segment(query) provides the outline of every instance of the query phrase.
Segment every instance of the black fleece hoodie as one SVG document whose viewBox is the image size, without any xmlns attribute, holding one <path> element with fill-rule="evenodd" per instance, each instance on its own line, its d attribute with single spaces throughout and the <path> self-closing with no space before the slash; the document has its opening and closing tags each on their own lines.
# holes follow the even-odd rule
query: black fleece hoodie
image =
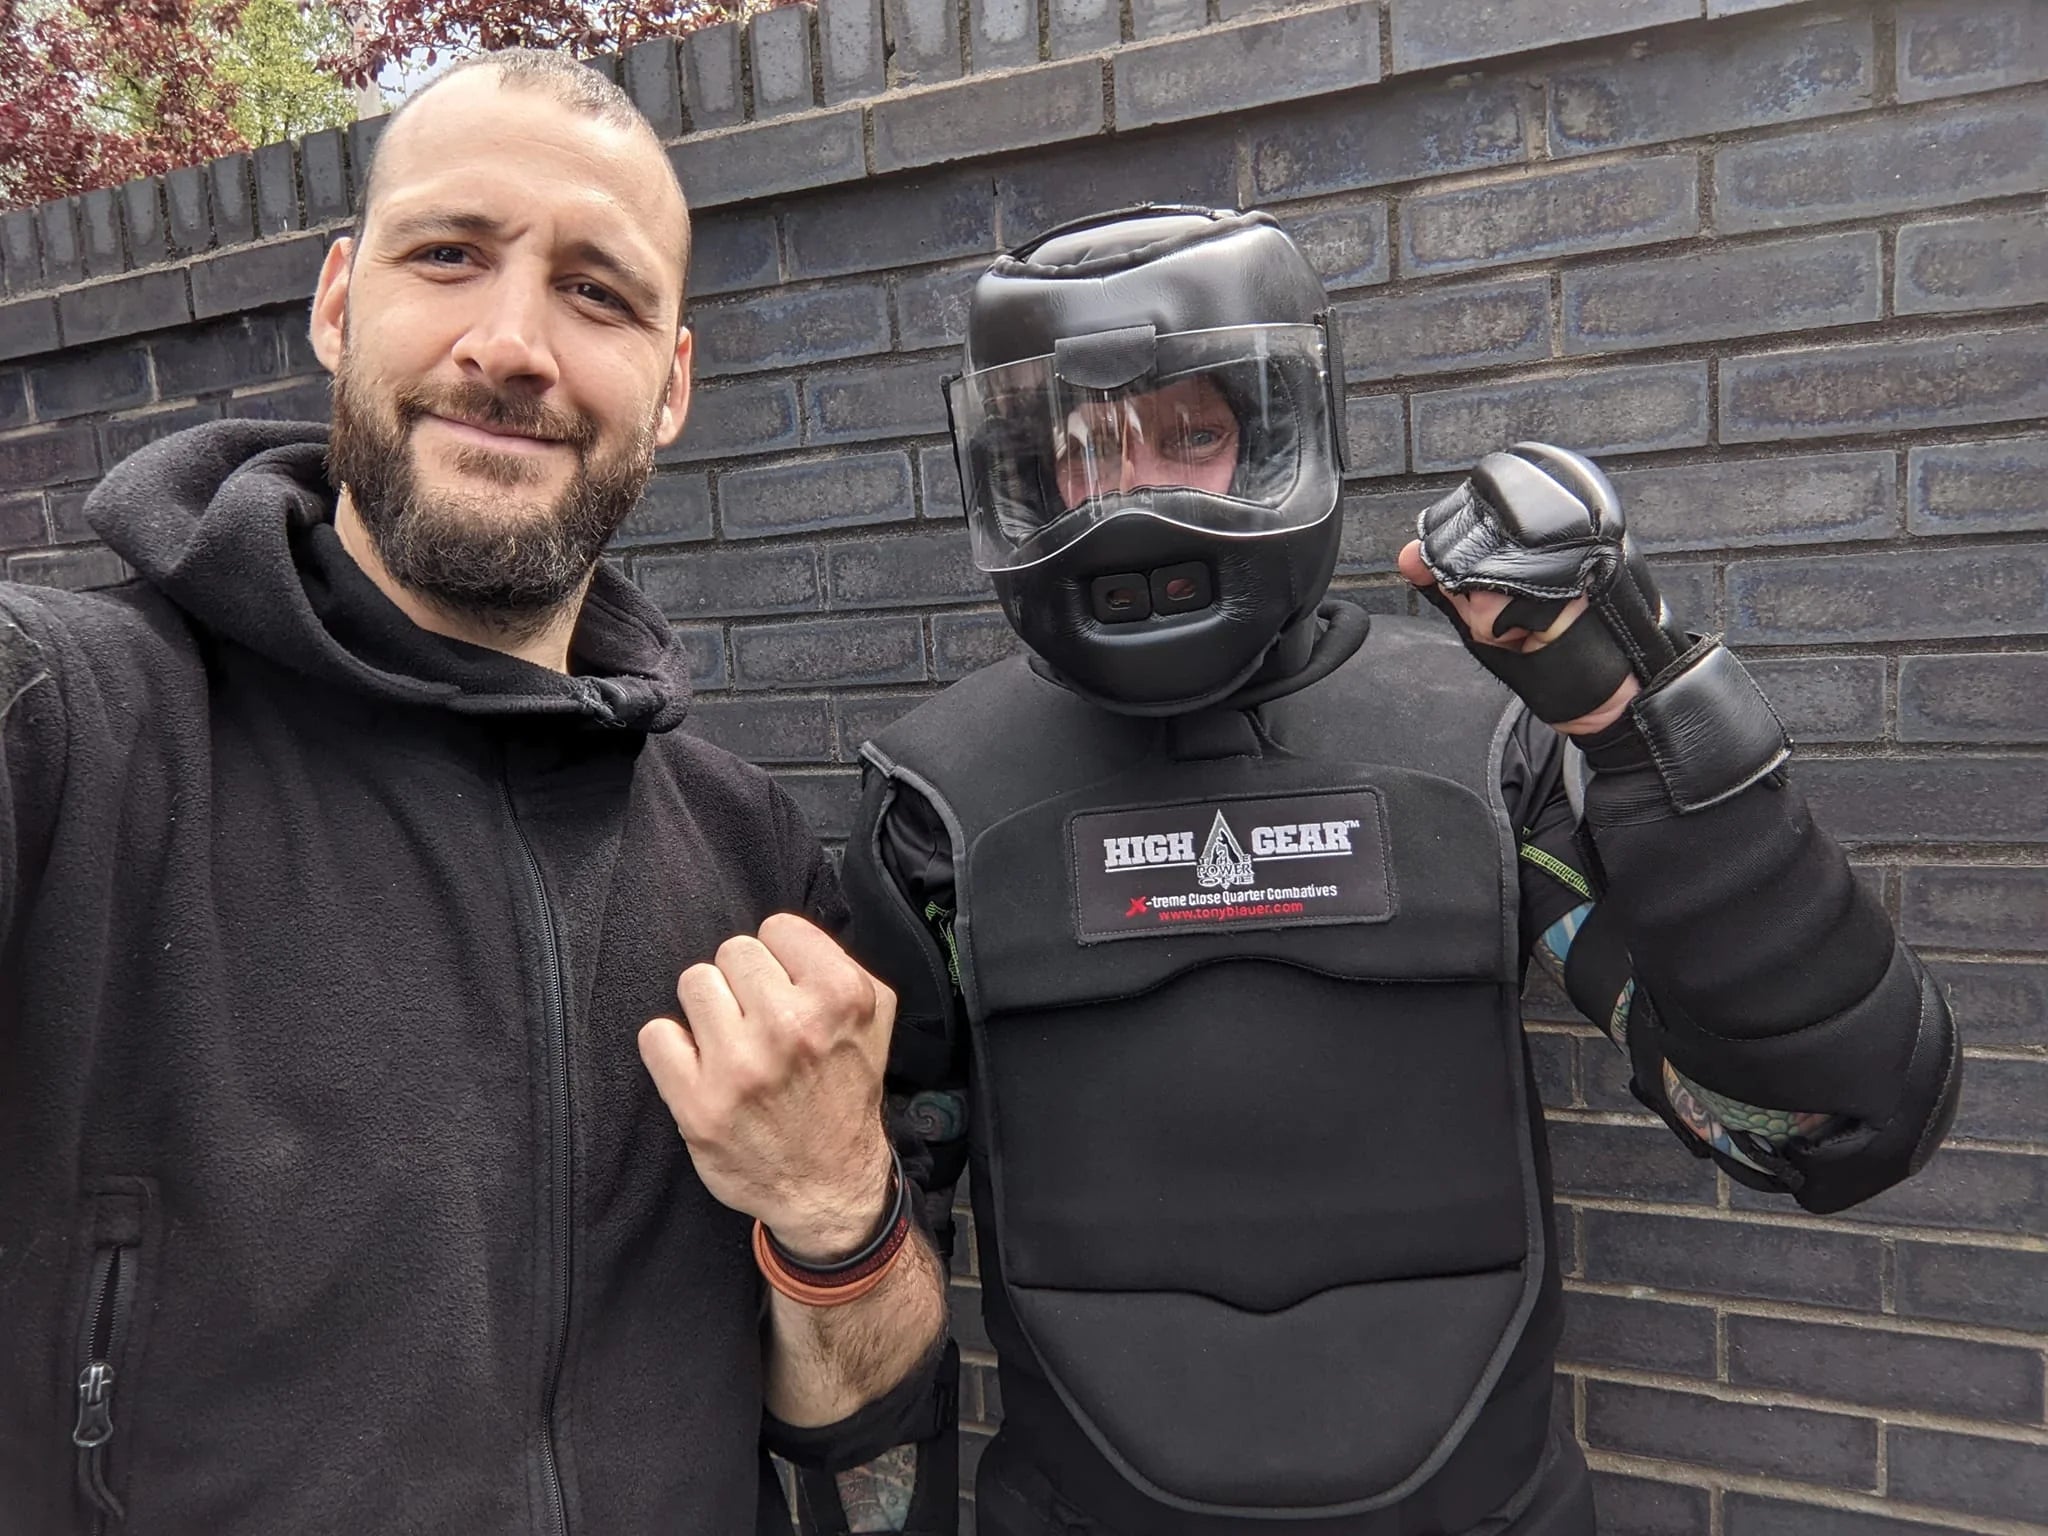
<svg viewBox="0 0 2048 1536">
<path fill-rule="evenodd" d="M 87 595 L 0 585 L 0 1530 L 39 1533 L 575 1532 L 731 1536 L 754 1529 L 762 1489 L 760 1295 L 743 1217 L 710 1199 L 636 1055 L 638 1026 L 673 1006 L 676 973 L 778 909 L 842 916 L 831 871 L 796 809 L 766 776 L 682 731 L 687 667 L 662 617 L 621 576 L 599 569 L 563 676 L 416 629 L 378 592 L 338 544 L 321 427 L 225 422 L 169 438 L 120 465 L 91 498 L 87 516 L 141 579 Z"/>
</svg>

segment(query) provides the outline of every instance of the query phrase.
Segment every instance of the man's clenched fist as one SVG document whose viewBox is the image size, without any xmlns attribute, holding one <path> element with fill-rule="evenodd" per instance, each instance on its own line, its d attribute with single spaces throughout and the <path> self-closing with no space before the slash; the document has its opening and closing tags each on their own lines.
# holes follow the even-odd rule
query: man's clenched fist
<svg viewBox="0 0 2048 1536">
<path fill-rule="evenodd" d="M 689 1148 L 696 1170 L 711 1194 L 729 1207 L 761 1219 L 781 1246 L 797 1259 L 826 1264 L 856 1251 L 880 1223 L 889 1191 L 890 1154 L 881 1117 L 883 1076 L 896 1004 L 894 993 L 850 958 L 829 935 L 801 917 L 779 913 L 764 921 L 758 937 L 736 936 L 719 947 L 713 963 L 693 965 L 680 976 L 676 992 L 686 1021 L 656 1017 L 639 1032 L 640 1054 Z"/>
</svg>

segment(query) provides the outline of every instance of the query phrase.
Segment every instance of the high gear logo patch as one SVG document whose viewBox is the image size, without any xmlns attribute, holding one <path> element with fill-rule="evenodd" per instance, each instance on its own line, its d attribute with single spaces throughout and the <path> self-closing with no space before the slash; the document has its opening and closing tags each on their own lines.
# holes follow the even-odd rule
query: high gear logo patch
<svg viewBox="0 0 2048 1536">
<path fill-rule="evenodd" d="M 1263 799 L 1199 802 L 1086 814 L 1073 818 L 1069 828 L 1077 937 L 1086 942 L 1205 928 L 1258 928 L 1387 920 L 1393 911 L 1382 800 L 1375 790 L 1366 789 Z"/>
</svg>

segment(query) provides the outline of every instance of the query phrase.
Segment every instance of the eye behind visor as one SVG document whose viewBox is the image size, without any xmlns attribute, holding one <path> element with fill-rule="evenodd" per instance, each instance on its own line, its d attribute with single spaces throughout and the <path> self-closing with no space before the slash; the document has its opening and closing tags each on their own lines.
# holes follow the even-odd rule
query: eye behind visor
<svg viewBox="0 0 2048 1536">
<path fill-rule="evenodd" d="M 1060 379 L 1045 356 L 969 374 L 953 384 L 954 421 L 977 564 L 990 571 L 1036 563 L 1107 517 L 1145 510 L 1175 522 L 1230 536 L 1254 536 L 1326 517 L 1334 504 L 1336 476 L 1321 332 L 1317 327 L 1279 325 L 1161 337 L 1156 371 L 1113 389 L 1090 389 Z"/>
</svg>

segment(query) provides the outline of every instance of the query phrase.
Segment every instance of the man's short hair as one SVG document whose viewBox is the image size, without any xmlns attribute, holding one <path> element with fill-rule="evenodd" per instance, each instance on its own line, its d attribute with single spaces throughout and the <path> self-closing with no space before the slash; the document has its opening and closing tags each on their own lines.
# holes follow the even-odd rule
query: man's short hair
<svg viewBox="0 0 2048 1536">
<path fill-rule="evenodd" d="M 387 118 L 379 142 L 391 132 L 410 109 L 446 81 L 475 70 L 494 69 L 502 87 L 541 91 L 575 113 L 628 131 L 641 133 L 659 149 L 660 136 L 627 92 L 589 65 L 557 51 L 509 47 L 455 63 L 401 103 Z M 378 157 L 373 149 L 369 166 L 360 179 L 355 210 L 355 228 L 360 234 L 376 194 Z M 692 242 L 688 204 L 671 164 L 670 172 L 684 209 L 683 246 L 680 254 L 682 273 L 686 279 Z"/>
</svg>

